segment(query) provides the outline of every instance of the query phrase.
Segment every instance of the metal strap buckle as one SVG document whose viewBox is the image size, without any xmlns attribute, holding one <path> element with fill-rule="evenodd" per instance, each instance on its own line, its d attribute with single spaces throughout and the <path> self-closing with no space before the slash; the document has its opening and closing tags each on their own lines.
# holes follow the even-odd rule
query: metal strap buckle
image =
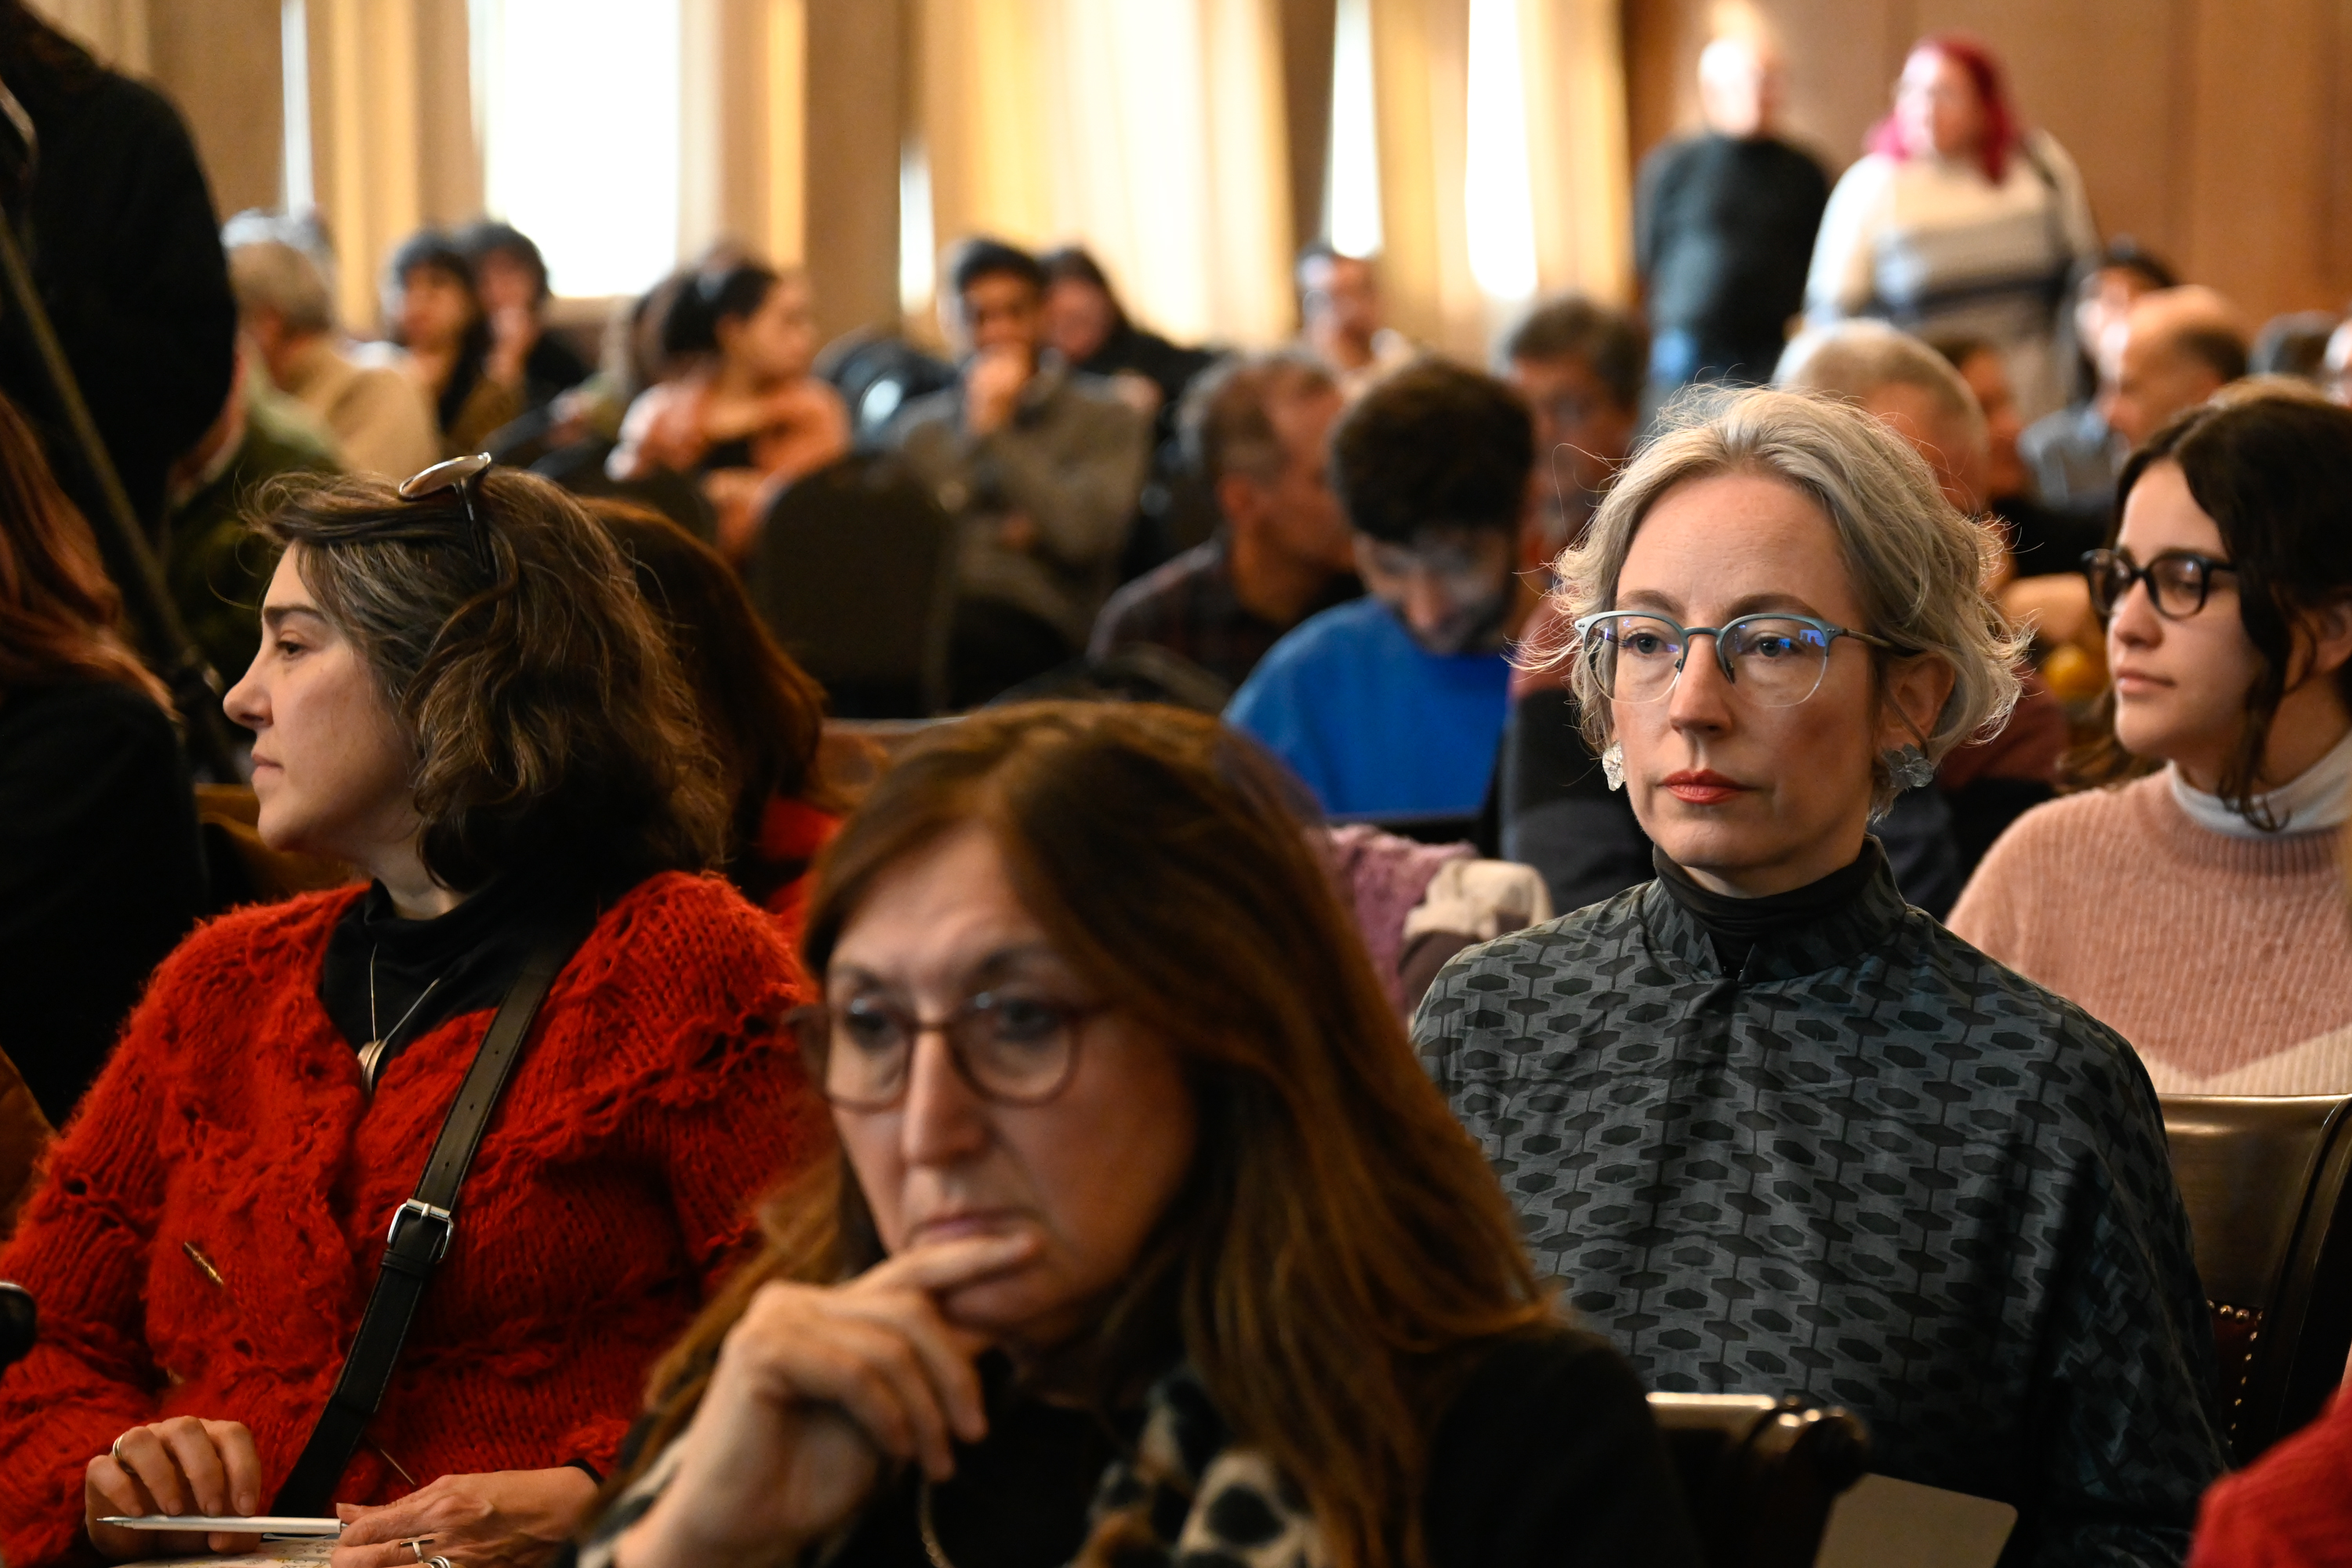
<svg viewBox="0 0 2352 1568">
<path fill-rule="evenodd" d="M 397 1247 L 404 1220 L 412 1219 L 438 1227 L 433 1241 L 430 1260 L 436 1263 L 446 1256 L 454 1230 L 454 1217 L 450 1210 L 411 1198 L 404 1203 L 394 1213 L 387 1234 L 387 1247 Z"/>
</svg>

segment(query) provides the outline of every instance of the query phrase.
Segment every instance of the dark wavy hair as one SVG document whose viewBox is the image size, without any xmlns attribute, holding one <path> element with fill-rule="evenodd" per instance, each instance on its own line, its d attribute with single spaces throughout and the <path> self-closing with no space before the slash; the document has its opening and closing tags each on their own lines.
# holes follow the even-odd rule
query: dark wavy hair
<svg viewBox="0 0 2352 1568">
<path fill-rule="evenodd" d="M 732 802 L 679 668 L 610 534 L 569 493 L 529 472 L 494 468 L 476 486 L 477 529 L 457 490 L 406 502 L 383 482 L 355 478 L 290 490 L 258 527 L 264 536 L 293 552 L 302 580 L 330 624 L 354 643 L 415 753 L 415 805 L 425 822 L 420 849 L 426 869 L 443 886 L 470 891 L 512 866 L 556 858 L 635 875 L 713 867 L 722 858 Z"/>
<path fill-rule="evenodd" d="M 717 268 L 705 268 L 686 276 L 673 296 L 662 323 L 662 350 L 670 356 L 717 353 L 719 348 L 719 326 L 723 321 L 746 319 L 758 311 L 782 278 L 777 271 L 761 263 L 745 260 Z"/>
<path fill-rule="evenodd" d="M 2261 765 L 2308 615 L 2352 596 L 2352 410 L 2307 396 L 2256 395 L 2198 405 L 2164 426 L 2130 458 L 2120 478 L 2107 543 L 2115 544 L 2128 496 L 2157 463 L 2177 463 L 2197 504 L 2218 526 L 2225 557 L 2234 565 L 2242 626 L 2258 655 L 2258 670 L 2243 699 L 2243 729 L 2216 792 L 2257 829 L 2275 829 L 2255 800 L 2262 791 Z M 2114 735 L 2112 688 L 2103 704 L 2105 735 L 2071 761 L 2070 773 L 2081 784 L 2112 784 L 2148 771 L 2149 763 L 2124 750 Z M 2333 676 L 2339 697 L 2352 711 L 2352 663 Z"/>
<path fill-rule="evenodd" d="M 1113 1006 L 1148 1022 L 1181 1058 L 1200 1103 L 1194 1168 L 1136 1264 L 1068 1363 L 1104 1406 L 1135 1394 L 1181 1352 L 1199 1370 L 1221 1414 L 1304 1490 L 1339 1565 L 1375 1568 L 1419 1561 L 1427 1452 L 1437 1421 L 1479 1351 L 1552 1321 L 1502 1188 L 1420 1065 L 1277 765 L 1212 717 L 1145 705 L 1043 703 L 983 711 L 930 731 L 904 752 L 820 860 L 803 956 L 820 977 L 836 943 L 880 879 L 963 827 L 981 826 L 1000 847 L 1018 897 L 1067 962 Z M 845 1158 L 819 1163 L 766 1206 L 766 1250 L 726 1285 L 652 1375 L 652 1419 L 636 1464 L 649 1463 L 691 1418 L 726 1333 L 768 1281 L 837 1282 L 881 1260 L 875 1226 Z M 631 1482 L 627 1470 L 607 1484 L 608 1500 Z"/>
</svg>

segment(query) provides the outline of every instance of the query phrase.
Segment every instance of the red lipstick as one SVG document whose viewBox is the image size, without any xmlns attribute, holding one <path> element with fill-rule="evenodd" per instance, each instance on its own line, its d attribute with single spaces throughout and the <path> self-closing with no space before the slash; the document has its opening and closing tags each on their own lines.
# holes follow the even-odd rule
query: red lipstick
<svg viewBox="0 0 2352 1568">
<path fill-rule="evenodd" d="M 1664 789 L 1685 804 L 1706 805 L 1722 804 L 1749 788 L 1727 776 L 1709 770 L 1685 770 L 1669 774 L 1662 782 Z"/>
</svg>

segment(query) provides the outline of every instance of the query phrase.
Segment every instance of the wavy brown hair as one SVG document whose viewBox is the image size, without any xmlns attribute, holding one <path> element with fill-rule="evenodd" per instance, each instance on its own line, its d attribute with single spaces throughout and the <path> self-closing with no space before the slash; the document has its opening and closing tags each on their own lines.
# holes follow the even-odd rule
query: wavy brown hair
<svg viewBox="0 0 2352 1568">
<path fill-rule="evenodd" d="M 823 688 L 778 645 L 747 596 L 740 577 L 718 552 L 656 511 L 626 500 L 597 497 L 583 503 L 612 534 L 632 568 L 640 591 L 666 634 L 699 706 L 732 802 L 727 853 L 729 871 L 754 901 L 765 901 L 777 883 L 799 873 L 787 868 L 762 866 L 751 854 L 768 803 L 782 796 L 836 813 L 846 805 L 822 777 L 818 763 L 826 699 Z"/>
<path fill-rule="evenodd" d="M 95 538 L 85 518 L 63 492 L 35 433 L 14 404 L 0 395 L 0 690 L 73 680 L 104 680 L 137 689 L 170 713 L 173 705 L 162 682 L 142 663 L 121 634 L 122 598 L 104 569 Z"/>
<path fill-rule="evenodd" d="M 474 501 L 478 531 L 456 489 L 405 502 L 383 482 L 354 478 L 294 489 L 260 526 L 265 537 L 297 552 L 298 570 L 326 619 L 354 643 L 415 752 L 415 794 L 425 867 L 441 885 L 470 891 L 513 865 L 556 855 L 640 875 L 662 868 L 705 869 L 721 859 L 731 803 L 688 688 L 618 548 L 576 500 L 544 479 L 501 467 L 482 476 Z"/>
<path fill-rule="evenodd" d="M 982 825 L 999 844 L 1019 897 L 1071 964 L 1113 1005 L 1146 1021 L 1184 1060 L 1201 1108 L 1195 1166 L 1126 1282 L 1073 1357 L 1102 1404 L 1129 1399 L 1176 1353 L 1189 1356 L 1239 1440 L 1263 1450 L 1305 1491 L 1339 1564 L 1371 1568 L 1422 1562 L 1420 1514 L 1431 1434 L 1475 1355 L 1498 1340 L 1552 1321 L 1504 1193 L 1420 1066 L 1279 773 L 1248 742 L 1203 715 L 1146 706 L 1044 703 L 982 712 L 931 732 L 901 756 L 821 859 L 803 953 L 820 977 L 839 938 L 881 876 L 968 825 Z M 641 1466 L 682 1429 L 702 1393 L 721 1341 L 760 1288 L 772 1280 L 836 1281 L 872 1267 L 883 1255 L 856 1180 L 839 1160 L 815 1168 L 766 1207 L 767 1249 L 725 1288 L 656 1369 Z"/>
</svg>

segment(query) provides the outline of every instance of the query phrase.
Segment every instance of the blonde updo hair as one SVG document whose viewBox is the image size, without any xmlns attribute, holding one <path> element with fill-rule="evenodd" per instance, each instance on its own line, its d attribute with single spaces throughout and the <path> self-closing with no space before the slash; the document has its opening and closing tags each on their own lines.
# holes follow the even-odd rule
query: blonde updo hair
<svg viewBox="0 0 2352 1568">
<path fill-rule="evenodd" d="M 1874 417 L 1842 401 L 1807 393 L 1759 389 L 1687 398 L 1667 412 L 1664 430 L 1641 451 L 1610 490 L 1583 541 L 1558 558 L 1556 601 L 1565 621 L 1614 605 L 1622 566 L 1643 519 L 1668 492 L 1687 482 L 1721 475 L 1749 474 L 1780 481 L 1810 499 L 1829 518 L 1864 616 L 1859 627 L 1896 646 L 1872 651 L 1874 668 L 1916 655 L 1941 659 L 1955 674 L 1952 693 L 1919 745 L 1932 763 L 1971 738 L 1999 731 L 2020 695 L 2018 666 L 2028 635 L 2011 626 L 1985 588 L 2001 547 L 1990 532 L 1969 521 L 1945 499 L 1930 468 L 1906 440 Z M 1534 654 L 1545 665 L 1569 664 L 1586 735 L 1597 751 L 1613 736 L 1610 704 L 1571 638 Z M 1874 810 L 1883 813 L 1896 794 L 1884 759 L 1874 761 Z"/>
</svg>

